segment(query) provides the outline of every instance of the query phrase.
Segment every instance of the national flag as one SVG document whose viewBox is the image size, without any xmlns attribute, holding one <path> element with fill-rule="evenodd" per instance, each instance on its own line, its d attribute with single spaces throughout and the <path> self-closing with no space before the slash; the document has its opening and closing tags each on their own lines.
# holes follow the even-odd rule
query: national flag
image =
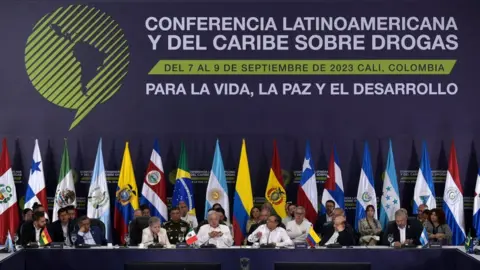
<svg viewBox="0 0 480 270">
<path fill-rule="evenodd" d="M 309 142 L 307 142 L 306 145 L 305 157 L 303 163 L 302 174 L 298 190 L 297 197 L 297 205 L 305 207 L 305 218 L 313 224 L 315 224 L 318 214 L 318 197 L 316 177 L 316 173 L 314 167 L 314 163 L 312 159 Z"/>
<path fill-rule="evenodd" d="M 194 230 L 192 229 L 194 228 L 190 228 L 188 233 L 187 234 L 185 239 L 187 244 L 190 245 L 194 244 L 198 239 L 196 234 Z"/>
<path fill-rule="evenodd" d="M 266 190 L 265 195 L 266 200 L 272 204 L 274 210 L 282 219 L 287 216 L 286 209 L 285 210 L 287 200 L 285 191 L 280 163 L 280 159 L 277 147 L 276 140 L 273 143 L 273 150 L 272 165 L 270 170 L 269 177 Z"/>
<path fill-rule="evenodd" d="M 244 240 L 247 236 L 246 224 L 249 219 L 250 210 L 253 208 L 253 199 L 249 167 L 245 140 L 243 138 L 237 176 L 235 190 L 233 205 L 234 212 L 233 213 L 233 217 L 234 241 L 236 246 L 240 246 Z"/>
<path fill-rule="evenodd" d="M 5 243 L 7 234 L 9 232 L 16 232 L 19 225 L 19 209 L 17 201 L 17 195 L 13 176 L 10 162 L 6 139 L 3 139 L 2 146 L 2 151 L 0 157 L 0 244 L 2 245 Z"/>
<path fill-rule="evenodd" d="M 39 238 L 39 242 L 41 246 L 43 246 L 47 245 L 52 242 L 51 236 L 50 235 L 47 229 L 47 227 L 45 227 L 42 231 Z"/>
<path fill-rule="evenodd" d="M 47 193 L 46 189 L 42 158 L 40 152 L 38 140 L 36 138 L 33 154 L 32 162 L 30 170 L 28 183 L 26 192 L 25 197 L 25 203 L 24 208 L 33 208 L 34 203 L 38 203 L 42 205 L 46 209 L 48 209 Z M 45 218 L 49 219 L 48 215 L 48 211 L 45 212 Z"/>
<path fill-rule="evenodd" d="M 309 243 L 310 246 L 313 247 L 321 241 L 321 239 L 316 233 L 314 230 L 313 226 L 310 227 L 306 240 L 308 244 Z"/>
<path fill-rule="evenodd" d="M 463 191 L 460 180 L 460 174 L 457 159 L 455 146 L 453 142 L 452 143 L 450 151 L 449 164 L 445 185 L 443 200 L 443 209 L 445 213 L 447 223 L 452 231 L 452 244 L 457 245 L 464 244 L 466 236 L 464 222 L 464 208 Z"/>
<path fill-rule="evenodd" d="M 423 142 L 422 157 L 420 166 L 417 177 L 414 191 L 413 214 L 418 214 L 418 206 L 424 204 L 428 206 L 428 209 L 432 209 L 436 208 L 436 203 L 435 192 L 430 164 L 429 156 L 427 148 L 426 142 Z"/>
<path fill-rule="evenodd" d="M 118 234 L 119 234 L 121 243 L 125 243 L 124 237 L 128 230 L 128 226 L 134 215 L 134 210 L 139 209 L 138 192 L 129 149 L 129 144 L 127 141 L 125 148 L 116 193 L 114 220 L 114 227 Z"/>
<path fill-rule="evenodd" d="M 166 189 L 166 183 L 167 179 L 165 177 L 163 165 L 160 153 L 160 150 L 158 140 L 155 140 L 152 152 L 144 180 L 142 191 L 141 204 L 149 207 L 151 215 L 154 216 L 159 217 L 162 223 L 168 220 L 167 200 Z"/>
<path fill-rule="evenodd" d="M 380 213 L 380 217 L 379 221 L 383 228 L 387 227 L 389 221 L 395 221 L 395 212 L 400 209 L 400 203 L 399 190 L 395 165 L 394 160 L 392 143 L 393 142 L 389 141 L 389 149 L 387 159 L 385 174 L 383 182 L 383 187 L 381 201 Z"/>
<path fill-rule="evenodd" d="M 223 161 L 218 140 L 217 139 L 215 150 L 214 158 L 206 193 L 205 213 L 203 214 L 206 220 L 208 216 L 208 210 L 212 208 L 215 203 L 219 203 L 225 211 L 225 216 L 230 220 L 229 205 L 229 200 L 227 183 L 226 178 Z"/>
<path fill-rule="evenodd" d="M 426 246 L 429 242 L 428 234 L 426 229 L 427 228 L 423 227 L 423 230 L 420 237 L 420 241 L 422 246 Z"/>
<path fill-rule="evenodd" d="M 194 201 L 193 188 L 190 172 L 188 166 L 188 162 L 187 158 L 186 149 L 182 141 L 181 146 L 180 157 L 177 170 L 176 178 L 172 200 L 172 206 L 176 207 L 181 201 L 185 202 L 188 207 L 189 211 L 189 215 L 196 216 L 195 203 Z"/>
<path fill-rule="evenodd" d="M 374 218 L 377 219 L 377 201 L 374 182 L 371 160 L 368 143 L 365 141 L 364 150 L 363 162 L 362 166 L 357 193 L 356 211 L 355 220 L 355 229 L 358 230 L 358 225 L 360 220 L 366 217 L 366 209 L 368 205 L 373 205 L 375 212 Z"/>
<path fill-rule="evenodd" d="M 68 150 L 67 140 L 65 139 L 61 165 L 57 187 L 55 196 L 54 200 L 53 217 L 52 222 L 58 220 L 58 210 L 67 206 L 72 205 L 76 208 L 77 204 L 76 198 L 75 185 L 73 177 L 73 173 L 70 167 L 70 161 L 69 157 Z"/>
<path fill-rule="evenodd" d="M 476 231 L 476 235 L 479 239 L 480 237 L 480 172 L 478 172 L 474 194 L 473 213 L 473 226 Z"/>
<path fill-rule="evenodd" d="M 5 243 L 5 248 L 10 254 L 10 252 L 14 252 L 15 248 L 10 231 L 8 231 L 7 234 L 7 239 Z"/>
<path fill-rule="evenodd" d="M 321 201 L 322 203 L 322 214 L 326 214 L 326 205 L 327 201 L 331 200 L 335 202 L 335 207 L 345 209 L 344 200 L 344 191 L 342 173 L 339 162 L 338 154 L 337 153 L 335 145 L 331 152 L 329 164 L 328 171 L 327 179 L 325 183 Z"/>
<path fill-rule="evenodd" d="M 102 221 L 105 225 L 105 236 L 110 243 L 111 239 L 111 229 L 110 206 L 110 199 L 106 177 L 102 148 L 102 139 L 100 139 L 98 146 L 94 167 L 89 189 L 88 197 L 87 214 L 88 217 L 98 219 Z"/>
</svg>

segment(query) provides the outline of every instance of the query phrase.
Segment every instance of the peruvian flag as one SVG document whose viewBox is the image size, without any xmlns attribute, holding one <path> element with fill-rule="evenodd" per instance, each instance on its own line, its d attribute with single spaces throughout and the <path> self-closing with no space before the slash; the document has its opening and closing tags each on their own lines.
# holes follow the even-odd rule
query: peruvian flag
<svg viewBox="0 0 480 270">
<path fill-rule="evenodd" d="M 464 226 L 463 190 L 460 181 L 460 176 L 454 143 L 452 142 L 450 153 L 448 170 L 445 185 L 443 204 L 443 209 L 445 213 L 447 222 L 452 232 L 452 244 L 457 245 L 464 244 L 466 236 Z"/>
<path fill-rule="evenodd" d="M 2 150 L 0 158 L 0 244 L 4 244 L 7 238 L 7 232 L 16 232 L 19 225 L 19 211 L 14 180 L 10 163 L 6 139 L 3 139 L 2 146 Z"/>
<path fill-rule="evenodd" d="M 303 163 L 302 174 L 300 183 L 297 195 L 297 204 L 304 207 L 306 212 L 305 215 L 306 219 L 313 224 L 315 224 L 318 214 L 318 197 L 316 177 L 316 172 L 315 172 L 309 143 L 307 141 L 305 156 Z"/>
</svg>

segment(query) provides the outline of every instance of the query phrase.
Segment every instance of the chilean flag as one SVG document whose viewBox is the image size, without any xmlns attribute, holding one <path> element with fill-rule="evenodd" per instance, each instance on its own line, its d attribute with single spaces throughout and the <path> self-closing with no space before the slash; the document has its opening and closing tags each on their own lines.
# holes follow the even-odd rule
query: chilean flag
<svg viewBox="0 0 480 270">
<path fill-rule="evenodd" d="M 7 237 L 7 232 L 16 232 L 19 225 L 19 209 L 18 205 L 15 185 L 11 167 L 9 157 L 6 139 L 3 139 L 2 146 L 2 150 L 0 158 L 0 244 L 5 244 Z"/>
<path fill-rule="evenodd" d="M 445 213 L 447 222 L 452 232 L 452 244 L 457 245 L 464 244 L 466 235 L 464 225 L 463 190 L 460 181 L 459 171 L 454 143 L 452 141 L 449 160 L 449 166 L 446 179 L 443 201 L 443 209 Z"/>
<path fill-rule="evenodd" d="M 302 174 L 297 196 L 297 202 L 299 206 L 303 206 L 306 211 L 305 218 L 313 224 L 315 224 L 317 218 L 318 212 L 318 198 L 316 176 L 312 159 L 309 142 L 307 142 L 306 147 L 306 151 L 304 159 L 303 164 Z"/>
<path fill-rule="evenodd" d="M 150 160 L 144 180 L 142 191 L 141 204 L 146 204 L 149 208 L 152 216 L 156 216 L 160 218 L 162 223 L 168 220 L 168 212 L 166 202 L 167 202 L 166 189 L 166 181 L 162 161 L 160 154 L 159 148 L 159 144 L 157 140 L 155 140 Z"/>
<path fill-rule="evenodd" d="M 343 186 L 342 173 L 339 164 L 339 160 L 337 152 L 335 146 L 332 150 L 329 163 L 327 180 L 326 180 L 322 197 L 322 213 L 325 214 L 326 212 L 326 201 L 331 200 L 335 202 L 335 207 L 344 209 L 344 190 Z"/>
</svg>

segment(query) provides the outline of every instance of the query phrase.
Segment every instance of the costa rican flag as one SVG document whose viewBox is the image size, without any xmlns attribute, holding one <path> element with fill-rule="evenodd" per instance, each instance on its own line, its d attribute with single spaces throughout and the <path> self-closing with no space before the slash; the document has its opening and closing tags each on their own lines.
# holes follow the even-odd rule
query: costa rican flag
<svg viewBox="0 0 480 270">
<path fill-rule="evenodd" d="M 366 217 L 366 209 L 368 205 L 372 205 L 375 210 L 375 219 L 377 219 L 377 202 L 376 193 L 374 187 L 374 181 L 370 155 L 368 143 L 365 142 L 364 150 L 363 163 L 361 171 L 357 193 L 356 211 L 355 222 L 355 229 L 358 230 L 358 224 L 360 220 Z"/>
<path fill-rule="evenodd" d="M 449 160 L 449 166 L 446 179 L 443 201 L 443 209 L 445 213 L 447 222 L 452 232 L 452 244 L 457 245 L 464 244 L 466 236 L 464 226 L 463 190 L 460 181 L 459 171 L 454 143 L 452 141 Z"/>
<path fill-rule="evenodd" d="M 302 174 L 297 196 L 297 201 L 298 205 L 302 206 L 306 209 L 305 218 L 313 224 L 315 224 L 317 218 L 318 212 L 318 198 L 316 177 L 313 162 L 312 160 L 309 142 L 307 142 L 306 147 L 306 151 L 304 160 L 303 165 Z"/>
<path fill-rule="evenodd" d="M 344 189 L 343 185 L 342 172 L 339 164 L 339 160 L 335 145 L 331 153 L 329 164 L 327 180 L 326 180 L 322 197 L 322 213 L 325 214 L 326 212 L 326 202 L 329 200 L 335 201 L 335 207 L 344 209 Z"/>
<path fill-rule="evenodd" d="M 167 202 L 166 189 L 166 181 L 162 161 L 160 154 L 159 145 L 158 140 L 155 140 L 149 164 L 146 173 L 142 190 L 141 204 L 146 204 L 149 208 L 152 216 L 156 216 L 161 219 L 162 223 L 168 220 L 168 214 L 166 202 Z"/>
<path fill-rule="evenodd" d="M 477 175 L 477 177 L 474 195 L 474 199 L 473 218 L 473 227 L 475 228 L 477 237 L 480 237 L 480 171 Z"/>
</svg>

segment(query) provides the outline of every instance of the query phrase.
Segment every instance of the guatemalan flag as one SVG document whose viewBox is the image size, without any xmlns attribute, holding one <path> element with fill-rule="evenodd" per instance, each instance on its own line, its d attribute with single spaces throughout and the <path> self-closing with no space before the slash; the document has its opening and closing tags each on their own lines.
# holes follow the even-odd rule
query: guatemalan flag
<svg viewBox="0 0 480 270">
<path fill-rule="evenodd" d="M 430 165 L 429 156 L 427 149 L 426 142 L 423 142 L 422 157 L 420 167 L 418 173 L 416 182 L 414 192 L 413 214 L 418 214 L 418 206 L 424 204 L 428 206 L 428 209 L 432 209 L 436 208 L 435 190 L 434 187 L 431 169 Z"/>
<path fill-rule="evenodd" d="M 477 238 L 480 237 L 480 171 L 477 175 L 477 177 L 474 195 L 474 199 L 473 218 L 473 227 L 475 228 L 476 232 Z"/>
<path fill-rule="evenodd" d="M 375 210 L 375 214 L 374 218 L 377 219 L 377 200 L 374 186 L 373 169 L 372 171 L 371 159 L 368 144 L 369 143 L 365 142 L 364 151 L 363 162 L 359 182 L 357 194 L 356 210 L 355 223 L 355 229 L 358 230 L 358 225 L 360 220 L 366 217 L 366 209 L 368 205 L 372 205 Z"/>
<path fill-rule="evenodd" d="M 217 140 L 216 144 L 214 157 L 206 194 L 205 212 L 204 216 L 206 220 L 208 217 L 208 211 L 215 203 L 219 203 L 225 211 L 225 215 L 229 221 L 230 220 L 229 203 L 228 190 L 226 178 L 223 161 L 218 140 Z"/>
<path fill-rule="evenodd" d="M 345 209 L 344 204 L 344 189 L 343 185 L 342 172 L 340 168 L 338 155 L 335 146 L 332 150 L 329 163 L 327 179 L 325 183 L 324 190 L 322 196 L 322 214 L 326 214 L 326 201 L 330 200 L 334 201 L 337 208 Z"/>
<path fill-rule="evenodd" d="M 163 165 L 160 153 L 158 140 L 155 140 L 149 164 L 146 173 L 143 184 L 142 191 L 141 204 L 144 204 L 148 206 L 152 215 L 160 218 L 162 223 L 168 220 L 167 200 L 166 189 L 166 181 L 164 173 Z"/>
<path fill-rule="evenodd" d="M 39 147 L 38 141 L 36 138 L 34 148 L 32 162 L 29 177 L 28 184 L 25 196 L 25 203 L 24 208 L 33 208 L 34 203 L 38 203 L 45 207 L 45 209 L 48 209 L 47 197 L 43 167 L 43 164 Z M 47 220 L 48 218 L 48 210 L 45 213 Z"/>
<path fill-rule="evenodd" d="M 303 163 L 302 174 L 297 196 L 297 201 L 298 205 L 303 206 L 306 212 L 305 215 L 306 219 L 315 225 L 318 213 L 318 198 L 316 176 L 314 168 L 314 164 L 312 159 L 309 142 L 307 142 L 306 147 L 305 157 Z"/>
<path fill-rule="evenodd" d="M 464 223 L 463 190 L 460 181 L 460 176 L 454 143 L 452 142 L 450 153 L 448 170 L 445 185 L 443 201 L 443 209 L 446 216 L 446 220 L 452 232 L 452 244 L 457 245 L 464 244 L 466 235 L 464 227 Z"/>
<path fill-rule="evenodd" d="M 394 160 L 392 143 L 393 142 L 389 141 L 389 148 L 386 166 L 385 177 L 384 175 L 382 194 L 381 200 L 380 215 L 380 221 L 382 228 L 386 228 L 389 221 L 395 220 L 395 212 L 400 209 L 400 203 L 399 190 Z"/>
</svg>

